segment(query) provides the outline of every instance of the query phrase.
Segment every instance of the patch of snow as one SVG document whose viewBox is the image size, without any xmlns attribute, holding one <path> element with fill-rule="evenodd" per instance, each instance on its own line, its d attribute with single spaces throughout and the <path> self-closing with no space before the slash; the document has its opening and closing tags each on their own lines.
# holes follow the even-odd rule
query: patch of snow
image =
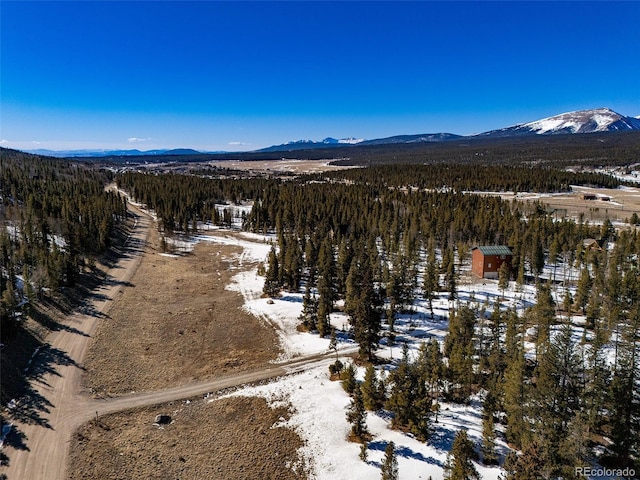
<svg viewBox="0 0 640 480">
<path fill-rule="evenodd" d="M 2 449 L 4 445 L 4 441 L 5 441 L 13 426 L 13 424 L 11 423 L 7 423 L 2 426 L 2 428 L 0 436 L 0 449 Z"/>
<path fill-rule="evenodd" d="M 596 122 L 596 127 L 587 129 L 588 131 L 595 132 L 606 131 L 611 124 L 622 118 L 622 116 L 611 110 L 606 108 L 569 112 L 550 117 L 524 124 L 520 127 L 531 129 L 538 134 L 547 134 L 562 130 L 567 129 L 572 133 L 576 133 L 592 122 Z"/>
<path fill-rule="evenodd" d="M 436 480 L 443 478 L 443 468 L 456 433 L 459 429 L 465 429 L 472 440 L 478 442 L 482 437 L 481 403 L 478 397 L 473 398 L 470 407 L 443 403 L 433 435 L 427 443 L 420 442 L 411 436 L 395 430 L 391 430 L 389 417 L 384 411 L 367 413 L 367 426 L 373 437 L 368 446 L 368 459 L 366 463 L 359 459 L 360 444 L 347 441 L 350 426 L 346 419 L 346 412 L 351 400 L 339 383 L 328 380 L 328 361 L 321 366 L 265 385 L 244 388 L 223 397 L 254 396 L 265 398 L 272 407 L 291 407 L 291 416 L 289 420 L 278 425 L 289 427 L 299 434 L 305 443 L 298 451 L 312 471 L 312 478 L 321 479 L 352 480 L 378 478 L 385 448 L 390 441 L 394 441 L 398 462 L 399 478 L 404 479 L 432 478 Z M 482 479 L 497 480 L 502 471 L 499 467 L 491 467 L 475 464 Z M 498 439 L 498 451 L 501 456 L 507 455 L 508 447 Z M 360 367 L 359 376 L 363 373 Z"/>
<path fill-rule="evenodd" d="M 349 137 L 347 138 L 346 138 L 338 140 L 338 143 L 345 144 L 356 144 L 360 143 L 364 141 L 364 139 L 358 139 L 353 137 Z"/>
</svg>

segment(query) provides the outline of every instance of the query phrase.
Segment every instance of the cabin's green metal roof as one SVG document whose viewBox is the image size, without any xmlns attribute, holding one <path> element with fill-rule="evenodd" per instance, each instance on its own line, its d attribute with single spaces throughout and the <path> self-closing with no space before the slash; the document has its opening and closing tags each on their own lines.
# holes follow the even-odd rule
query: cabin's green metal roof
<svg viewBox="0 0 640 480">
<path fill-rule="evenodd" d="M 485 255 L 513 255 L 513 254 L 509 247 L 501 245 L 502 246 L 481 246 L 475 247 L 478 249 Z"/>
</svg>

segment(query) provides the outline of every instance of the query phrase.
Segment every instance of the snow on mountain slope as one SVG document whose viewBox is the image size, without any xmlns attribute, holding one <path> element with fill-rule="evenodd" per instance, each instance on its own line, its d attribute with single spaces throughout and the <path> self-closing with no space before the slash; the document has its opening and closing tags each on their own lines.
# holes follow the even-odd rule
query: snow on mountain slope
<svg viewBox="0 0 640 480">
<path fill-rule="evenodd" d="M 547 134 L 562 131 L 567 131 L 570 133 L 575 133 L 605 131 L 612 124 L 620 120 L 622 116 L 608 109 L 604 108 L 605 109 L 589 110 L 565 113 L 533 122 L 521 126 L 539 134 Z"/>
<path fill-rule="evenodd" d="M 541 135 L 587 133 L 618 131 L 640 130 L 640 123 L 638 118 L 624 116 L 608 108 L 574 111 L 561 114 L 535 121 L 485 133 L 478 135 L 486 137 L 504 137 L 518 135 Z"/>
</svg>

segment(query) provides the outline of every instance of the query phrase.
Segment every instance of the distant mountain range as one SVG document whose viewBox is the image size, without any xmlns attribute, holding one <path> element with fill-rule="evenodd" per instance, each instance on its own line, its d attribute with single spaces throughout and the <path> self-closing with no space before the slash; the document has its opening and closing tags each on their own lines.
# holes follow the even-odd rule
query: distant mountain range
<svg viewBox="0 0 640 480">
<path fill-rule="evenodd" d="M 640 131 L 640 116 L 636 117 L 624 116 L 607 108 L 600 108 L 569 112 L 535 121 L 468 136 L 464 136 L 448 133 L 434 133 L 392 136 L 384 138 L 368 140 L 353 138 L 336 139 L 329 137 L 320 141 L 306 140 L 293 141 L 257 150 L 251 153 L 283 152 L 339 147 L 437 143 L 464 139 L 485 138 L 504 138 L 543 135 L 575 134 L 628 131 Z M 41 149 L 28 151 L 31 153 L 59 157 L 125 157 L 165 155 L 186 155 L 218 153 L 230 153 L 228 152 L 202 152 L 191 149 L 171 149 L 142 151 L 138 150 L 86 150 L 54 151 Z"/>
<path fill-rule="evenodd" d="M 404 144 L 411 144 L 444 142 L 462 139 L 485 138 L 502 138 L 535 135 L 577 134 L 588 133 L 640 130 L 640 117 L 626 117 L 607 108 L 594 109 L 569 112 L 528 123 L 516 125 L 502 129 L 489 131 L 475 135 L 464 136 L 448 133 L 437 133 L 406 135 L 402 135 L 370 140 L 356 140 L 352 138 L 343 140 L 328 138 L 318 142 L 309 140 L 303 140 L 269 147 L 256 152 L 270 152 L 325 148 L 335 146 L 344 146 L 348 143 L 360 146 L 373 145 Z"/>
<path fill-rule="evenodd" d="M 88 149 L 82 150 L 69 150 L 57 151 L 44 149 L 28 150 L 27 152 L 33 154 L 63 158 L 72 157 L 80 158 L 85 157 L 129 156 L 133 157 L 138 156 L 171 155 L 191 155 L 204 153 L 193 149 L 188 149 L 160 149 L 143 151 L 135 149 L 125 150 L 92 150 Z M 223 153 L 221 152 L 206 152 L 209 153 Z"/>
<path fill-rule="evenodd" d="M 344 146 L 360 144 L 365 140 L 349 137 L 351 138 L 339 139 L 328 137 L 320 141 L 306 140 L 291 141 L 287 143 L 268 147 L 263 149 L 257 150 L 257 152 L 291 151 L 298 150 L 302 150 L 324 148 L 335 146 Z"/>
</svg>

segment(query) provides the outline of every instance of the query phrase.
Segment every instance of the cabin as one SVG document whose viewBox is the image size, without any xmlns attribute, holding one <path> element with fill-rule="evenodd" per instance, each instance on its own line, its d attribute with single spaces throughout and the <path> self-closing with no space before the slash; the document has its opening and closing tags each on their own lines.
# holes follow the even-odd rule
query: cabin
<svg viewBox="0 0 640 480">
<path fill-rule="evenodd" d="M 604 250 L 605 244 L 605 240 L 607 239 L 603 239 L 597 240 L 592 238 L 588 238 L 583 240 L 583 249 L 587 251 L 595 250 L 600 251 Z"/>
<path fill-rule="evenodd" d="M 594 201 L 592 200 L 597 200 L 597 195 L 589 193 L 585 193 L 581 195 L 582 200 L 589 200 Z"/>
<path fill-rule="evenodd" d="M 513 257 L 513 254 L 510 248 L 506 246 L 477 246 L 472 249 L 472 272 L 481 278 L 497 279 L 499 275 L 499 270 L 503 263 L 507 263 L 510 268 Z"/>
</svg>

